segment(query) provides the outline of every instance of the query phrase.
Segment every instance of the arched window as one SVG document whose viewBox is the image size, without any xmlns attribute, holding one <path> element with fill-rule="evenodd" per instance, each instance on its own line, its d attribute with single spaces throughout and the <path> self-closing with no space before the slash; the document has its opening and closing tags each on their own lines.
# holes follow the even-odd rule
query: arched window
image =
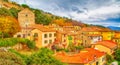
<svg viewBox="0 0 120 65">
<path fill-rule="evenodd" d="M 21 37 L 21 35 L 17 35 L 17 37 Z"/>
</svg>

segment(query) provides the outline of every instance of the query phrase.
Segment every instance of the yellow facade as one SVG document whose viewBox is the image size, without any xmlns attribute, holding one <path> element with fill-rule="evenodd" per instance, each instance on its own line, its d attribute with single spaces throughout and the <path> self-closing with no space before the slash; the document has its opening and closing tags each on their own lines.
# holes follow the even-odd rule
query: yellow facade
<svg viewBox="0 0 120 65">
<path fill-rule="evenodd" d="M 113 38 L 112 40 L 117 43 L 118 48 L 120 48 L 120 38 Z"/>
<path fill-rule="evenodd" d="M 88 34 L 101 34 L 101 32 L 95 31 L 91 32 L 88 32 Z"/>
<path fill-rule="evenodd" d="M 103 38 L 103 40 L 112 40 L 112 39 L 114 36 L 114 32 L 110 31 L 111 32 L 101 32 L 101 34 Z"/>
<path fill-rule="evenodd" d="M 115 38 L 120 38 L 120 32 L 115 32 Z"/>
<path fill-rule="evenodd" d="M 113 36 L 114 38 L 115 33 L 112 31 L 106 31 L 108 32 L 100 31 L 102 32 L 98 31 L 89 31 L 87 32 L 83 32 L 86 34 L 98 34 L 102 35 L 104 41 L 105 40 L 112 40 Z"/>
<path fill-rule="evenodd" d="M 86 64 L 83 65 L 105 65 L 106 63 L 106 56 L 103 56 L 99 58 L 90 62 Z"/>
<path fill-rule="evenodd" d="M 111 55 L 113 52 L 114 51 L 109 48 L 102 45 L 95 45 L 94 48 L 100 51 L 106 52 L 107 53 Z"/>
<path fill-rule="evenodd" d="M 54 42 L 56 37 L 55 35 L 56 33 L 51 31 L 47 32 L 40 31 L 39 29 L 35 29 L 31 31 L 31 40 L 35 40 L 37 48 L 38 47 L 39 48 L 47 46 L 49 44 Z"/>
<path fill-rule="evenodd" d="M 36 43 L 36 47 L 40 48 L 41 46 L 42 48 L 42 37 L 41 32 L 37 29 L 33 30 L 31 32 L 30 40 L 34 40 Z M 36 37 L 35 35 L 36 33 Z"/>
</svg>

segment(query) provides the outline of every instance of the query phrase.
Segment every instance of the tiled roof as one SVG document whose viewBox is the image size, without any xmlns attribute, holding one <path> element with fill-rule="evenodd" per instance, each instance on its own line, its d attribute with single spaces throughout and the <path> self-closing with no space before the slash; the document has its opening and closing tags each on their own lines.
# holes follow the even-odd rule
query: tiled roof
<svg viewBox="0 0 120 65">
<path fill-rule="evenodd" d="M 118 47 L 117 46 L 117 44 L 115 42 L 108 40 L 104 41 L 100 41 L 95 44 L 98 45 L 102 45 L 111 49 Z"/>
<path fill-rule="evenodd" d="M 30 26 L 31 27 L 34 29 L 38 29 L 43 32 L 55 32 L 55 30 L 48 28 L 44 27 L 43 25 L 35 24 Z"/>
<path fill-rule="evenodd" d="M 103 32 L 105 32 L 103 31 L 107 32 L 112 30 L 105 28 L 99 28 L 95 26 L 90 26 L 92 27 L 84 27 L 80 30 L 82 31 L 89 32 L 97 32 L 95 31 Z"/>
<path fill-rule="evenodd" d="M 89 63 L 89 62 L 99 58 L 105 55 L 105 53 L 103 52 L 101 52 L 92 48 L 87 48 L 85 49 L 79 53 L 77 54 L 70 55 L 65 53 L 56 53 L 55 57 L 62 61 L 62 62 L 69 63 L 78 63 L 82 64 Z"/>
<path fill-rule="evenodd" d="M 100 34 L 89 34 L 86 36 L 103 36 Z"/>
</svg>

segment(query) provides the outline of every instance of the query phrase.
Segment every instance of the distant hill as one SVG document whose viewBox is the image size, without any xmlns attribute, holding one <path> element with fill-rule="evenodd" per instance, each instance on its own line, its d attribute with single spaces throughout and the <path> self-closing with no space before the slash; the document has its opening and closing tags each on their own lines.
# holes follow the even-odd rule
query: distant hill
<svg viewBox="0 0 120 65">
<path fill-rule="evenodd" d="M 99 30 L 97 29 L 101 30 L 99 29 L 103 30 L 107 30 L 109 29 L 103 26 L 97 25 L 91 25 L 83 23 L 81 22 L 83 21 L 78 21 L 70 19 L 66 17 L 62 17 L 54 15 L 48 12 L 46 12 L 42 10 L 32 8 L 25 4 L 23 4 L 21 5 L 15 2 L 12 2 L 8 0 L 0 0 L 0 5 L 3 5 L 3 8 L 0 8 L 0 16 L 3 15 L 12 16 L 16 18 L 17 20 L 18 16 L 17 18 L 18 14 L 18 12 L 19 12 L 25 8 L 27 8 L 31 10 L 35 15 L 35 23 L 37 24 L 41 24 L 45 25 L 54 24 L 52 23 L 57 24 L 61 26 L 75 26 L 75 25 L 83 27 L 87 27 L 91 28 L 95 27 L 95 29 Z M 114 29 L 112 28 L 110 27 L 110 29 Z"/>
<path fill-rule="evenodd" d="M 120 27 L 110 26 L 107 27 L 113 30 L 119 30 L 120 32 Z"/>
</svg>

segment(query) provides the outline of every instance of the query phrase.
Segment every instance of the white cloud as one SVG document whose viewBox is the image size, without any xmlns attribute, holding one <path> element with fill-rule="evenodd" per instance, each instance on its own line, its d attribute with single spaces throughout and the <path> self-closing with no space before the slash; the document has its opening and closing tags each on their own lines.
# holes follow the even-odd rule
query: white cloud
<svg viewBox="0 0 120 65">
<path fill-rule="evenodd" d="M 100 24 L 106 26 L 112 25 L 113 26 L 120 26 L 120 23 L 112 21 L 106 21 L 108 22 L 104 21 L 110 18 L 120 18 L 120 1 L 118 0 L 86 0 L 88 1 L 84 0 L 59 0 L 60 1 L 56 0 L 26 0 L 26 3 L 32 7 L 41 9 L 47 12 L 49 12 L 59 16 L 63 16 L 71 18 L 76 20 L 81 21 L 85 23 L 92 24 Z M 15 0 L 17 1 L 21 4 L 22 2 L 23 4 L 25 0 Z M 77 10 L 73 11 L 72 8 L 76 8 Z M 77 9 L 78 10 L 81 12 L 78 13 Z"/>
<path fill-rule="evenodd" d="M 91 20 L 89 21 L 103 20 L 105 20 L 109 18 L 114 18 L 120 16 L 120 7 L 116 5 L 112 5 L 110 6 L 106 6 L 98 8 L 94 10 L 90 10 L 86 13 L 82 13 L 78 14 L 79 13 L 73 12 L 70 14 L 73 16 L 75 16 L 75 19 L 80 20 L 87 21 Z"/>
</svg>

